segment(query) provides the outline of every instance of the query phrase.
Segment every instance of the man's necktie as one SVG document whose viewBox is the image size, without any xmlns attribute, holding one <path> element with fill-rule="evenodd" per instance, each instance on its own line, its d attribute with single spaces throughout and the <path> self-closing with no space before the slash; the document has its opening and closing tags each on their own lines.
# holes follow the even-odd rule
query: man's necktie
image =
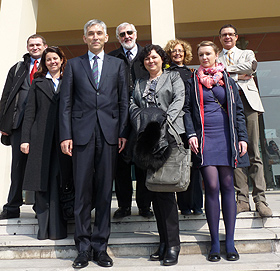
<svg viewBox="0 0 280 271">
<path fill-rule="evenodd" d="M 227 50 L 226 57 L 227 65 L 229 66 L 234 64 L 232 54 L 233 53 L 230 49 L 228 52 Z"/>
<path fill-rule="evenodd" d="M 128 50 L 126 53 L 127 57 L 129 60 L 130 61 L 132 61 L 132 55 L 131 51 Z"/>
<path fill-rule="evenodd" d="M 94 62 L 92 68 L 93 74 L 95 85 L 98 89 L 98 64 L 97 62 L 98 56 L 94 56 L 93 58 Z"/>
<path fill-rule="evenodd" d="M 37 66 L 38 60 L 35 60 L 34 63 L 34 65 L 31 71 L 30 76 L 30 83 L 31 85 L 34 78 L 34 74 L 37 72 Z"/>
</svg>

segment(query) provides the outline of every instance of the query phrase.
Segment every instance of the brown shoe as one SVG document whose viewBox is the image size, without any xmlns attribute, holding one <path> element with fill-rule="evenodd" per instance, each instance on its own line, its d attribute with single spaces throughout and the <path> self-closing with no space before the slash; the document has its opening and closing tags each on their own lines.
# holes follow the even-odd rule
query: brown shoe
<svg viewBox="0 0 280 271">
<path fill-rule="evenodd" d="M 256 204 L 256 210 L 260 213 L 258 214 L 262 217 L 270 217 L 272 216 L 272 212 L 270 208 L 269 208 L 267 203 L 266 202 L 258 201 Z"/>
<path fill-rule="evenodd" d="M 237 214 L 239 214 L 241 212 L 246 212 L 251 211 L 251 209 L 249 203 L 241 200 L 238 200 L 237 203 Z"/>
</svg>

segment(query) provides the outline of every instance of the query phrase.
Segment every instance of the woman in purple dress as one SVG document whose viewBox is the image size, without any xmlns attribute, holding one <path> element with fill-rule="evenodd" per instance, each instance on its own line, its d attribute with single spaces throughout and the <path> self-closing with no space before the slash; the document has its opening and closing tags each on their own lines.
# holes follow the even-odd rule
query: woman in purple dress
<svg viewBox="0 0 280 271">
<path fill-rule="evenodd" d="M 226 253 L 226 259 L 230 261 L 235 261 L 239 259 L 239 255 L 234 245 L 234 235 L 236 216 L 236 207 L 233 177 L 233 171 L 236 166 L 248 166 L 249 162 L 247 152 L 247 142 L 248 140 L 242 103 L 235 82 L 226 73 L 222 64 L 217 64 L 216 61 L 218 57 L 218 48 L 212 41 L 203 41 L 198 46 L 198 55 L 200 66 L 198 70 L 194 72 L 192 79 L 188 81 L 186 88 L 186 102 L 184 108 L 185 114 L 184 118 L 187 136 L 192 150 L 197 156 L 205 187 L 205 210 L 209 229 L 211 237 L 211 249 L 208 256 L 208 261 L 220 261 L 220 255 L 219 228 L 220 210 L 219 191 L 221 195 L 222 210 L 226 233 L 225 247 Z"/>
</svg>

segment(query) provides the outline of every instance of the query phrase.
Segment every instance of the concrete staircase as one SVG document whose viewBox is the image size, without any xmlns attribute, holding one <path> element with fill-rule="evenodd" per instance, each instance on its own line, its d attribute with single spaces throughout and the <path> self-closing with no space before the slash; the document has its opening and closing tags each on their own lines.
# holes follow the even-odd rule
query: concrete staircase
<svg viewBox="0 0 280 271">
<path fill-rule="evenodd" d="M 66 239 L 54 241 L 50 240 L 37 240 L 36 235 L 38 228 L 37 221 L 30 205 L 23 205 L 21 212 L 21 217 L 18 219 L 0 220 L 0 270 L 14 270 L 7 267 L 1 269 L 2 264 L 7 263 L 12 259 L 14 264 L 23 259 L 41 259 L 51 259 L 56 262 L 60 259 L 72 259 L 76 257 L 77 253 L 75 248 L 73 239 L 74 225 L 74 221 L 69 221 L 68 228 L 69 235 Z M 251 264 L 257 264 L 252 260 L 255 254 L 255 261 L 262 255 L 268 255 L 263 257 L 266 263 L 273 264 L 273 269 L 232 269 L 235 270 L 280 270 L 280 204 L 280 192 L 275 197 L 276 204 L 278 210 L 273 209 L 273 217 L 269 218 L 262 218 L 255 212 L 249 212 L 238 214 L 237 219 L 235 237 L 237 249 L 242 256 L 249 257 L 253 255 Z M 145 219 L 137 215 L 138 208 L 133 206 L 132 211 L 132 215 L 120 220 L 112 220 L 108 252 L 114 258 L 126 259 L 125 264 L 136 257 L 146 262 L 150 254 L 156 249 L 159 240 L 157 232 L 155 218 Z M 181 243 L 180 262 L 184 260 L 184 255 L 200 259 L 199 263 L 209 264 L 205 258 L 210 248 L 210 238 L 205 214 L 197 216 L 192 215 L 188 216 L 179 215 L 180 221 L 180 235 Z M 220 230 L 220 236 L 222 252 L 224 252 L 224 241 L 225 235 L 223 222 L 221 217 Z M 112 204 L 112 214 L 117 208 L 115 198 Z M 144 264 L 143 267 L 148 270 L 156 270 L 158 269 L 149 269 L 149 265 Z M 267 262 L 268 257 L 276 257 L 274 261 L 270 260 Z M 31 264 L 30 269 L 26 268 L 21 270 L 33 270 Z M 204 270 L 203 267 L 193 270 Z M 181 270 L 177 264 L 177 270 Z M 151 264 L 155 268 L 155 263 Z M 122 270 L 126 270 L 123 265 Z M 52 270 L 61 270 L 59 269 L 49 269 Z M 94 212 L 92 215 L 94 220 Z M 68 263 L 68 267 L 72 265 Z M 216 271 L 221 270 L 216 268 Z"/>
</svg>

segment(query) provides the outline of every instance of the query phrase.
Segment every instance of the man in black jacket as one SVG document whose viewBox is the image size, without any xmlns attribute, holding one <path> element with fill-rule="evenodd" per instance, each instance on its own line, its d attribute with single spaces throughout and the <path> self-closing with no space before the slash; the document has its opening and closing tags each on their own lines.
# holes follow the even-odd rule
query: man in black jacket
<svg viewBox="0 0 280 271">
<path fill-rule="evenodd" d="M 20 151 L 20 144 L 22 124 L 28 93 L 34 74 L 37 70 L 43 51 L 47 46 L 46 41 L 41 35 L 34 34 L 27 39 L 27 47 L 28 53 L 23 56 L 24 60 L 17 63 L 9 70 L 3 91 L 0 103 L 0 131 L 2 134 L 1 142 L 7 145 L 11 143 L 12 149 L 11 182 L 7 203 L 3 206 L 3 210 L 0 215 L 0 219 L 17 218 L 20 216 L 20 207 L 23 203 L 22 194 L 22 186 L 27 156 Z"/>
<path fill-rule="evenodd" d="M 118 58 L 123 59 L 126 65 L 127 74 L 129 86 L 129 93 L 131 96 L 135 83 L 136 79 L 142 78 L 148 76 L 148 73 L 140 63 L 139 56 L 142 50 L 142 47 L 136 43 L 137 33 L 135 26 L 132 24 L 125 22 L 116 27 L 116 36 L 121 45 L 120 48 L 109 53 L 109 55 L 114 56 Z M 131 133 L 131 127 L 128 127 L 126 132 L 129 139 L 126 149 L 118 155 L 117 169 L 115 183 L 116 194 L 119 208 L 115 212 L 113 218 L 122 218 L 131 215 L 131 204 L 133 191 L 131 173 L 131 158 L 128 151 L 133 136 Z M 151 204 L 151 192 L 146 189 L 145 182 L 146 175 L 144 171 L 135 166 L 135 174 L 137 182 L 136 187 L 136 202 L 139 209 L 139 215 L 150 218 L 154 215 L 150 208 Z"/>
</svg>

